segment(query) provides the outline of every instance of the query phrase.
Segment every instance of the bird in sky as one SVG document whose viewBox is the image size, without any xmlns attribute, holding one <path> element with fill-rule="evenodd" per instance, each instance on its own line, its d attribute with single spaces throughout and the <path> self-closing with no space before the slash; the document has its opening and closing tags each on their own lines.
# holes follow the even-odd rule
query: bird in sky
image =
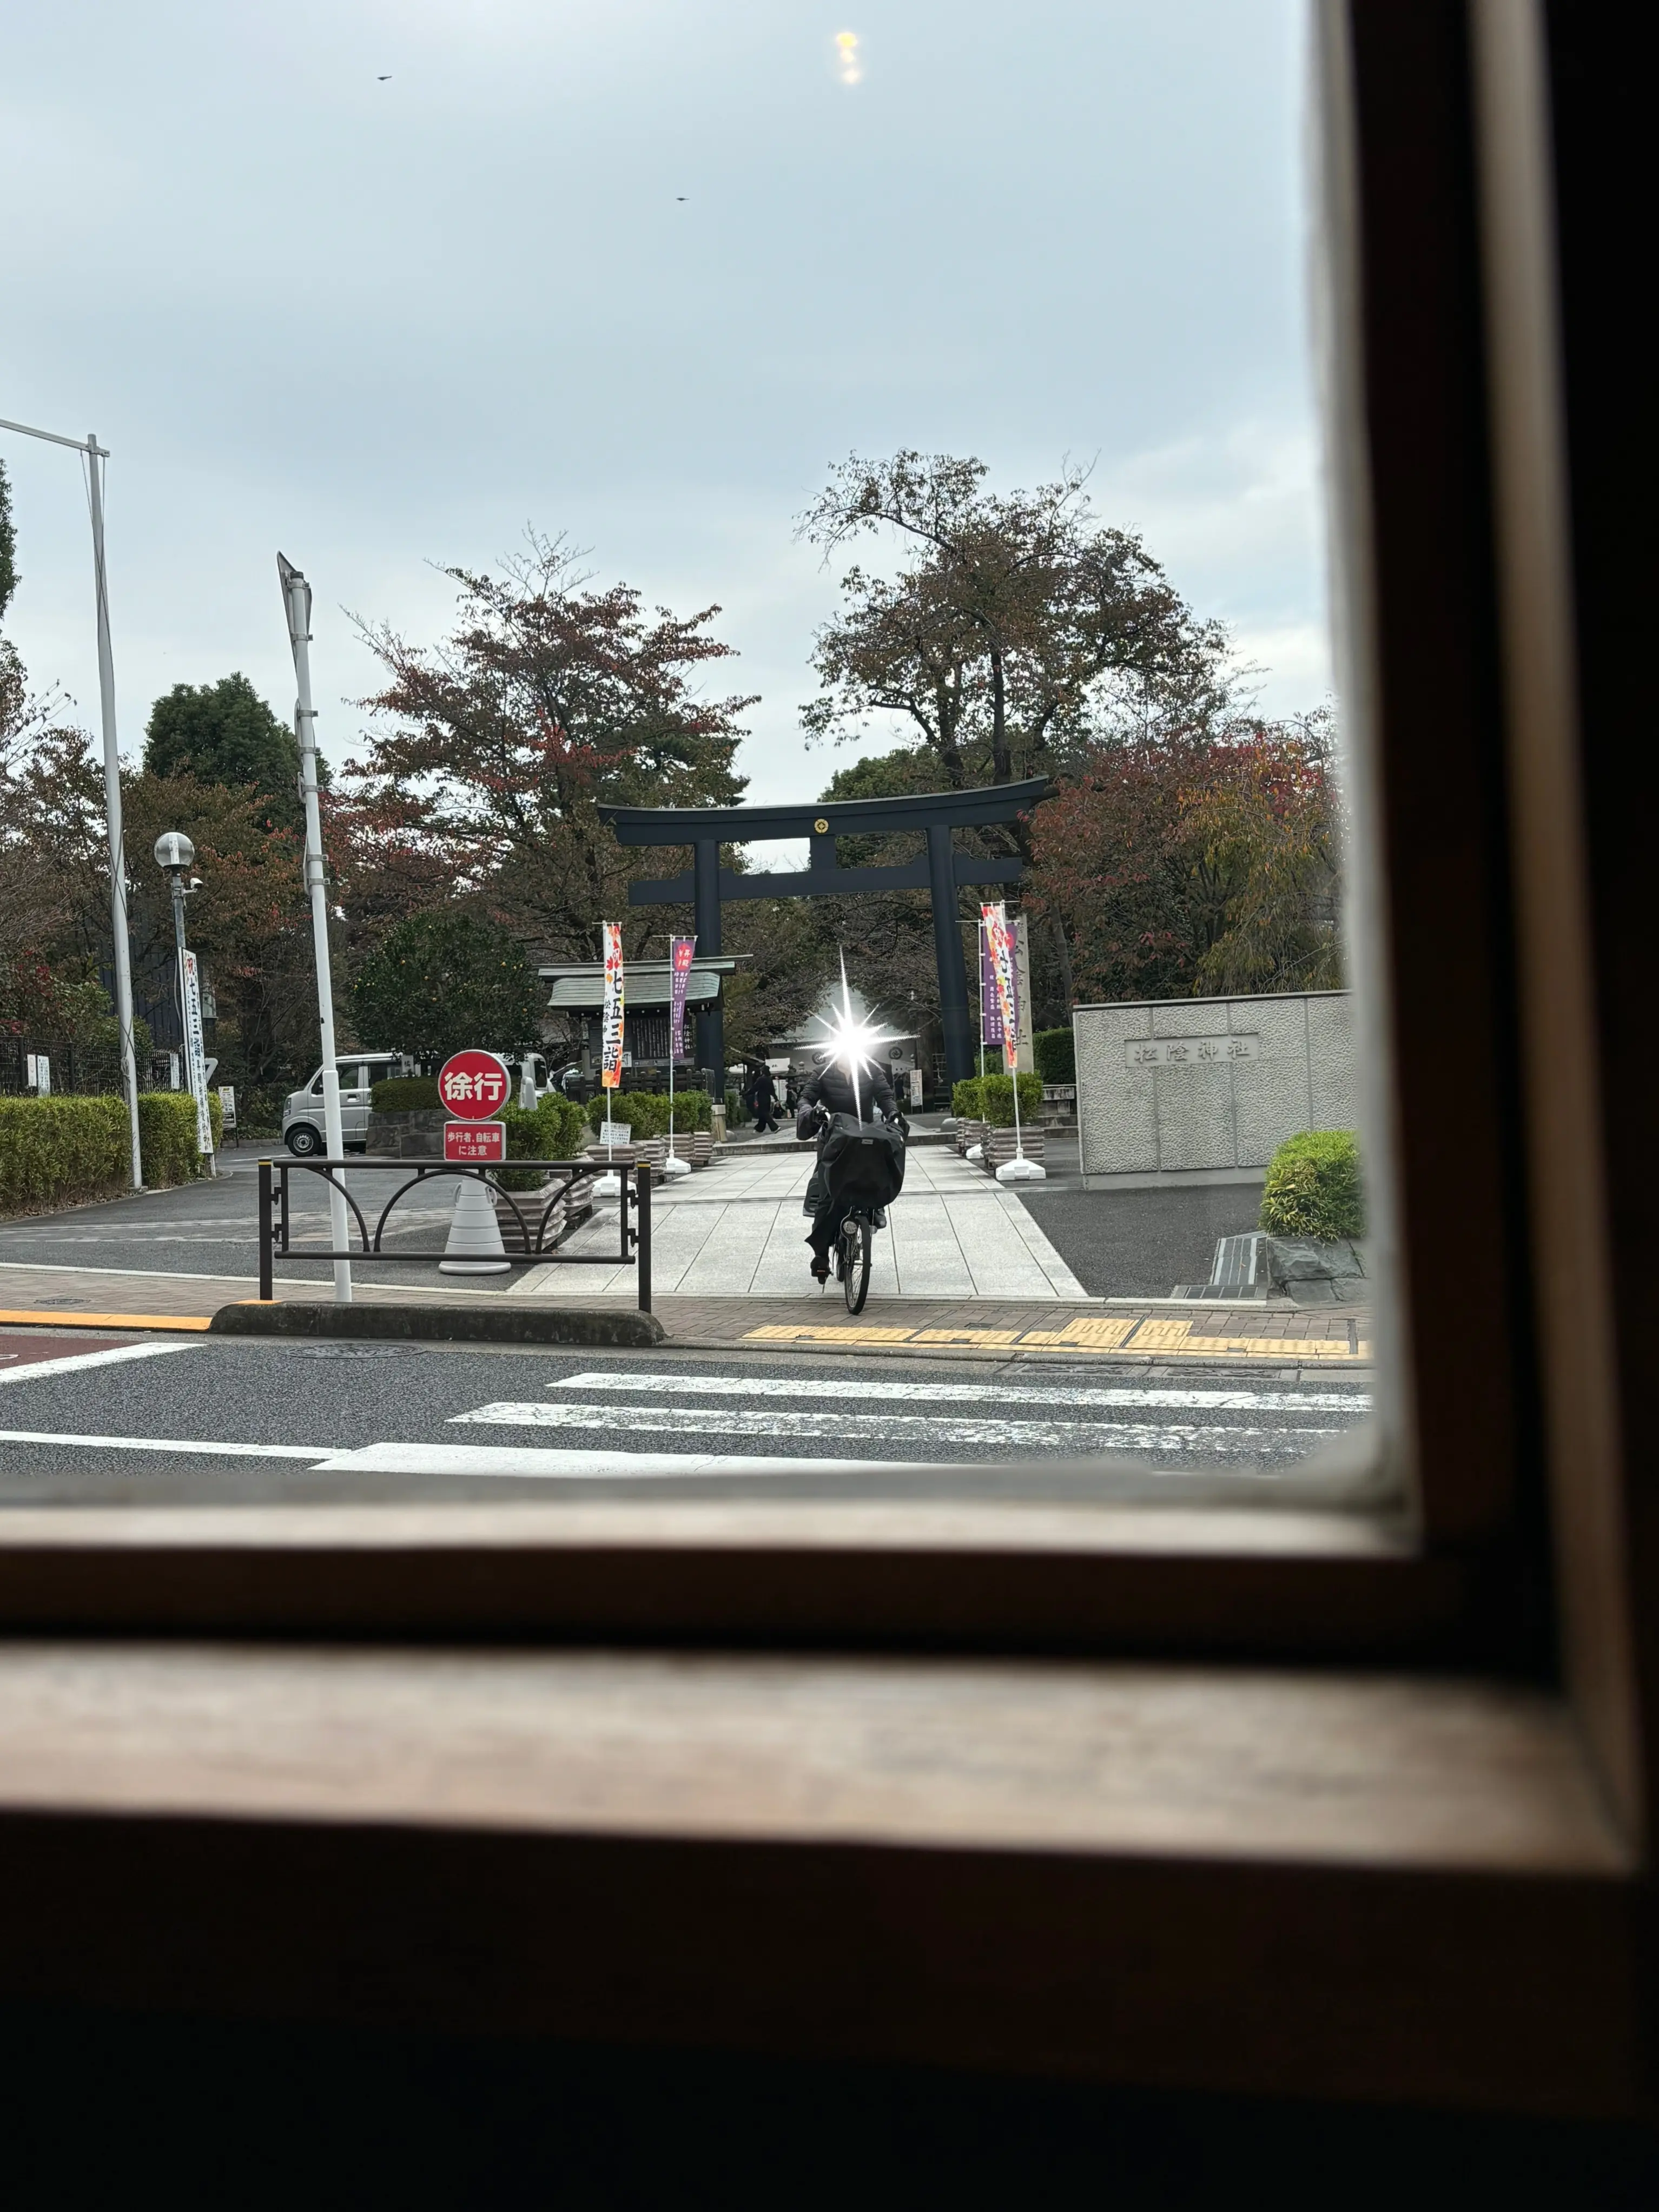
<svg viewBox="0 0 1659 2212">
<path fill-rule="evenodd" d="M 681 195 L 675 196 L 678 204 L 684 204 L 688 196 Z"/>
<path fill-rule="evenodd" d="M 391 81 L 392 73 L 377 76 L 377 81 L 382 82 Z"/>
</svg>

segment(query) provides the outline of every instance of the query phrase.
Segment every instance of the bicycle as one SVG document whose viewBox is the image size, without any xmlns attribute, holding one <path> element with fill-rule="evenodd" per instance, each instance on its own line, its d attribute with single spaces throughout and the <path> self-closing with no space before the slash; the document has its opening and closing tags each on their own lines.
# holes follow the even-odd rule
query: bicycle
<svg viewBox="0 0 1659 2212">
<path fill-rule="evenodd" d="M 854 1212 L 844 1218 L 837 1240 L 836 1253 L 836 1269 L 838 1279 L 842 1282 L 847 1310 L 854 1316 L 862 1310 L 867 1296 L 872 1267 L 873 1231 L 884 1222 L 867 1212 Z M 882 1215 L 882 1209 L 877 1208 L 874 1214 Z"/>
</svg>

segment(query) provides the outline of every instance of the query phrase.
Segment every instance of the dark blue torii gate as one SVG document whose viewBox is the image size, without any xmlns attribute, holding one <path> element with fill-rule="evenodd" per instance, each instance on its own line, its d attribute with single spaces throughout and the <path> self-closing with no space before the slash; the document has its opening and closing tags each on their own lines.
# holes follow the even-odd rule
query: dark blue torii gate
<svg viewBox="0 0 1659 2212">
<path fill-rule="evenodd" d="M 598 811 L 624 847 L 691 846 L 695 862 L 690 874 L 632 884 L 629 904 L 692 903 L 700 953 L 718 954 L 721 949 L 720 909 L 725 900 L 928 890 L 931 896 L 947 1079 L 954 1083 L 974 1074 L 976 1058 L 956 895 L 957 885 L 1017 883 L 1024 865 L 1018 855 L 984 857 L 954 850 L 952 830 L 1006 822 L 1030 811 L 1053 791 L 1048 778 L 1041 777 L 1016 783 L 954 792 L 774 806 L 667 809 L 605 805 Z M 719 864 L 721 845 L 801 837 L 809 839 L 809 866 L 805 872 L 743 874 Z M 836 839 L 840 836 L 918 833 L 926 834 L 926 856 L 899 865 L 843 868 L 836 862 Z M 723 1016 L 718 1005 L 696 1017 L 698 1065 L 719 1071 L 724 1068 Z"/>
</svg>

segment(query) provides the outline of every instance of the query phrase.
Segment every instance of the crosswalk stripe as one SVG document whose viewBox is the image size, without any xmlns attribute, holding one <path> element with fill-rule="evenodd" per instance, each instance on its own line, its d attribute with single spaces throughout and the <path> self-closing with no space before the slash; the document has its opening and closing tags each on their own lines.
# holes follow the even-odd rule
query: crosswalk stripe
<svg viewBox="0 0 1659 2212">
<path fill-rule="evenodd" d="M 1335 1429 L 1285 1429 L 1200 1425 L 1024 1420 L 969 1416 L 950 1418 L 916 1415 L 690 1407 L 639 1407 L 499 1401 L 450 1418 L 451 1423 L 696 1436 L 718 1434 L 799 1439 L 890 1437 L 913 1443 L 1000 1447 L 1008 1451 L 1112 1449 L 1139 1451 L 1222 1448 L 1305 1451 L 1312 1440 L 1343 1432 Z"/>
<path fill-rule="evenodd" d="M 1346 1390 L 1277 1392 L 1263 1388 L 1226 1390 L 1046 1387 L 964 1382 L 867 1381 L 824 1377 L 766 1378 L 617 1370 L 591 1371 L 560 1378 L 549 1387 L 558 1390 L 773 1398 L 797 1401 L 805 1398 L 884 1402 L 1024 1404 L 1154 1408 L 1369 1412 L 1371 1403 L 1370 1394 Z"/>
</svg>

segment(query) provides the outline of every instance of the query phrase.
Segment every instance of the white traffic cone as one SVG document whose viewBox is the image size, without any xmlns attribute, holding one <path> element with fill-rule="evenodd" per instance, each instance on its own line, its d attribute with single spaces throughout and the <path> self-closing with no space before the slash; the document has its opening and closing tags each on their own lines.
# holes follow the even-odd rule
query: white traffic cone
<svg viewBox="0 0 1659 2212">
<path fill-rule="evenodd" d="M 475 1176 L 459 1177 L 455 1206 L 440 1272 L 471 1273 L 509 1272 L 497 1217 L 489 1188 Z"/>
</svg>

